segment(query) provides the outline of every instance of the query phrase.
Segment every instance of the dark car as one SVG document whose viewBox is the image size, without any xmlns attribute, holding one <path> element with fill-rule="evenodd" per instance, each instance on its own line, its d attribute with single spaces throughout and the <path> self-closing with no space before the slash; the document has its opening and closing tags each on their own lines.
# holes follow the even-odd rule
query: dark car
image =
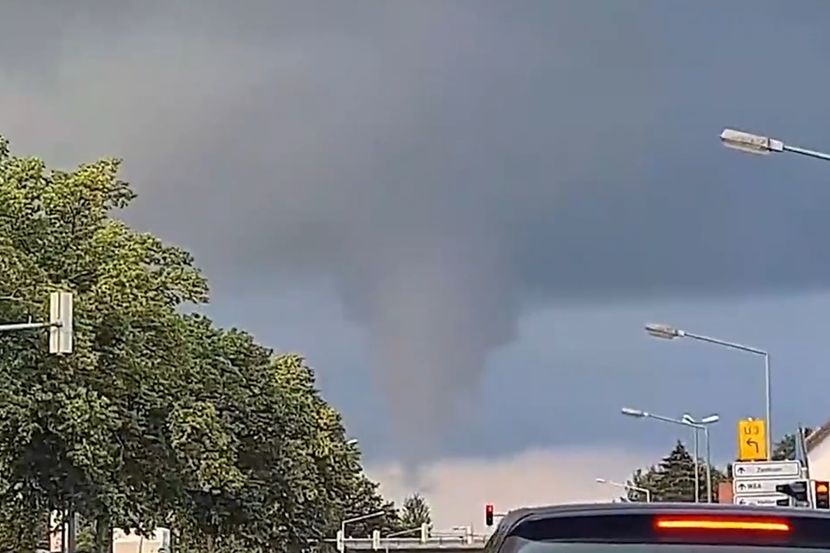
<svg viewBox="0 0 830 553">
<path fill-rule="evenodd" d="M 780 553 L 820 551 L 830 551 L 830 512 L 805 509 L 748 507 L 721 504 L 659 503 L 608 503 L 604 504 L 572 505 L 520 509 L 509 513 L 503 518 L 486 546 L 486 553 Z"/>
</svg>

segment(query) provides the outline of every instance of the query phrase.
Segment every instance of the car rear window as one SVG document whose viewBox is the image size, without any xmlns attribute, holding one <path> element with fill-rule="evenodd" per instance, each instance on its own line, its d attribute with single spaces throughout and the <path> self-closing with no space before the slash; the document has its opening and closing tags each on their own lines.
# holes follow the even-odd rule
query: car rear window
<svg viewBox="0 0 830 553">
<path fill-rule="evenodd" d="M 651 543 L 635 544 L 589 543 L 535 542 L 518 539 L 521 543 L 516 543 L 512 550 L 518 553 L 801 553 L 827 551 L 827 548 L 810 548 L 779 546 L 736 545 L 670 544 Z"/>
<path fill-rule="evenodd" d="M 640 513 L 558 516 L 528 519 L 520 522 L 509 531 L 498 553 L 718 553 L 782 553 L 809 550 L 830 551 L 830 518 L 802 514 L 774 515 L 676 513 L 666 514 Z"/>
</svg>

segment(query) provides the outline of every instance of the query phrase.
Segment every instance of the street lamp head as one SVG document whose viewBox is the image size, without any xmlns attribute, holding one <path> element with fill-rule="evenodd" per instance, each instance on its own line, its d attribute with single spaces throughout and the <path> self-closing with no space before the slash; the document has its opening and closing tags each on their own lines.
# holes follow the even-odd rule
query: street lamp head
<svg viewBox="0 0 830 553">
<path fill-rule="evenodd" d="M 354 438 L 346 441 L 346 445 L 352 447 L 354 447 L 358 445 L 359 441 L 358 439 Z"/>
<path fill-rule="evenodd" d="M 637 417 L 644 417 L 648 415 L 644 411 L 627 407 L 623 407 L 621 410 L 621 413 L 628 416 Z"/>
<path fill-rule="evenodd" d="M 695 420 L 689 413 L 684 413 L 681 419 L 684 424 L 691 425 L 703 425 L 712 424 L 718 422 L 720 419 L 718 414 L 711 414 L 699 420 Z"/>
<path fill-rule="evenodd" d="M 608 482 L 607 481 L 605 478 L 599 478 L 599 477 L 594 480 L 598 483 L 604 484 Z"/>
<path fill-rule="evenodd" d="M 765 155 L 774 152 L 783 152 L 783 142 L 772 138 L 727 128 L 722 131 L 720 138 L 724 146 L 747 153 L 759 155 Z"/>
<path fill-rule="evenodd" d="M 685 336 L 684 332 L 680 330 L 664 324 L 649 323 L 645 325 L 646 332 L 653 337 L 665 339 L 672 339 Z"/>
</svg>

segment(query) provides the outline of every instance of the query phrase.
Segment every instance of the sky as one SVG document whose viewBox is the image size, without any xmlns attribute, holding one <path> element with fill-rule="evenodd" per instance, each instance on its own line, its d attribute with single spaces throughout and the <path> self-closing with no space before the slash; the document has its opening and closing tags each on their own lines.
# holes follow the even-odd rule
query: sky
<svg viewBox="0 0 830 553">
<path fill-rule="evenodd" d="M 719 413 L 723 420 L 712 432 L 713 455 L 721 464 L 734 457 L 736 420 L 763 414 L 762 359 L 700 343 L 657 341 L 644 336 L 643 323 L 656 321 L 770 350 L 773 370 L 773 430 L 777 435 L 827 419 L 824 316 L 828 310 L 830 165 L 794 155 L 751 156 L 722 148 L 717 136 L 725 126 L 773 135 L 795 145 L 830 150 L 827 99 L 830 75 L 820 69 L 830 48 L 830 4 L 822 0 L 702 2 L 645 0 L 345 2 L 325 1 L 33 2 L 7 1 L 0 22 L 0 128 L 16 151 L 64 168 L 103 156 L 124 157 L 124 174 L 140 197 L 124 216 L 131 224 L 191 250 L 213 284 L 209 312 L 221 325 L 245 327 L 269 347 L 306 354 L 326 398 L 343 412 L 349 433 L 359 439 L 368 466 L 392 495 L 422 490 L 448 525 L 479 518 L 484 494 L 499 505 L 593 499 L 613 492 L 592 482 L 596 476 L 623 479 L 637 466 L 654 462 L 688 433 L 678 427 L 621 417 L 624 404 L 671 416 Z"/>
</svg>

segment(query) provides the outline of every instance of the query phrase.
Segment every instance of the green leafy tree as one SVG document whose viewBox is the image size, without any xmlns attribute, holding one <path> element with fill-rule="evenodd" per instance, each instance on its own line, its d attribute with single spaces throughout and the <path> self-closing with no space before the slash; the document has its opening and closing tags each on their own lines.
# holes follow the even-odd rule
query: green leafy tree
<svg viewBox="0 0 830 553">
<path fill-rule="evenodd" d="M 346 535 L 360 537 L 368 537 L 376 530 L 380 531 L 381 535 L 387 535 L 401 530 L 401 524 L 398 511 L 394 503 L 383 499 L 378 490 L 378 484 L 365 476 L 358 477 L 357 484 L 346 497 L 343 503 L 342 517 L 338 521 L 338 526 L 330 528 L 333 535 L 339 528 L 339 521 L 363 515 L 381 512 L 385 515 L 351 523 L 347 526 Z"/>
<path fill-rule="evenodd" d="M 657 465 L 646 470 L 638 469 L 634 472 L 628 484 L 632 486 L 646 489 L 650 491 L 652 502 L 694 502 L 695 492 L 694 458 L 679 440 L 670 453 Z M 706 462 L 700 459 L 698 463 L 699 477 L 699 495 L 700 501 L 706 502 Z M 713 466 L 711 468 L 713 501 L 717 501 L 717 484 L 725 479 L 723 473 Z M 633 489 L 629 489 L 624 500 L 631 501 L 646 501 L 645 494 Z"/>
<path fill-rule="evenodd" d="M 385 515 L 364 520 L 350 525 L 352 535 L 368 535 L 376 529 L 385 534 L 399 526 L 398 512 L 392 502 L 384 500 L 378 490 L 378 485 L 370 480 L 363 472 L 358 449 L 347 442 L 340 414 L 322 399 L 317 390 L 313 371 L 306 365 L 303 357 L 295 354 L 286 354 L 276 358 L 273 364 L 282 387 L 285 391 L 291 391 L 301 404 L 294 408 L 311 418 L 306 427 L 312 431 L 306 438 L 311 447 L 307 451 L 305 458 L 309 473 L 315 475 L 314 488 L 320 496 L 321 506 L 305 506 L 312 512 L 306 513 L 306 519 L 316 521 L 316 526 L 303 538 L 308 539 L 322 535 L 334 535 L 341 521 L 351 516 L 383 511 Z M 322 517 L 322 513 L 326 513 L 326 521 Z"/>
<path fill-rule="evenodd" d="M 793 433 L 794 434 L 786 434 L 773 446 L 772 456 L 773 460 L 792 460 L 796 459 L 796 455 L 797 449 L 796 445 L 797 441 L 797 435 Z M 812 428 L 804 428 L 804 434 L 805 438 L 812 432 Z"/>
<path fill-rule="evenodd" d="M 431 511 L 429 505 L 424 497 L 416 493 L 404 499 L 401 511 L 400 519 L 400 524 L 403 529 L 410 529 L 419 528 L 426 523 L 431 531 L 432 528 Z"/>
<path fill-rule="evenodd" d="M 791 460 L 795 459 L 797 450 L 796 443 L 796 434 L 786 434 L 780 441 L 775 444 L 772 453 L 773 460 Z"/>
<path fill-rule="evenodd" d="M 393 505 L 384 502 L 362 471 L 358 451 L 347 442 L 340 415 L 322 399 L 316 389 L 314 375 L 301 356 L 288 354 L 274 357 L 269 350 L 256 344 L 250 336 L 239 330 L 219 331 L 204 317 L 192 316 L 189 320 L 194 344 L 202 344 L 199 351 L 205 356 L 189 376 L 191 397 L 181 398 L 180 404 L 186 411 L 183 421 L 200 421 L 188 406 L 210 407 L 207 425 L 199 423 L 199 428 L 210 428 L 209 434 L 227 445 L 220 449 L 216 443 L 202 451 L 184 451 L 179 459 L 192 464 L 179 469 L 186 501 L 177 518 L 183 545 L 192 550 L 299 550 L 324 537 L 334 536 L 341 520 L 356 512 L 362 514 L 382 509 L 389 514 L 349 528 L 354 530 L 392 527 L 397 523 Z M 229 463 L 236 475 L 233 479 L 218 479 L 229 470 L 214 462 Z M 225 452 L 214 459 L 211 455 L 219 449 Z M 192 444 L 194 440 L 186 438 L 184 444 Z"/>
<path fill-rule="evenodd" d="M 659 489 L 658 480 L 659 482 L 659 472 L 657 467 L 653 466 L 645 470 L 640 468 L 635 470 L 631 478 L 627 483 L 630 487 L 626 492 L 626 496 L 621 500 L 631 502 L 644 502 L 649 499 L 644 492 L 639 490 L 648 490 L 653 501 L 658 501 L 657 493 Z"/>
<path fill-rule="evenodd" d="M 288 551 L 304 549 L 321 538 L 332 536 L 344 516 L 382 508 L 388 515 L 367 522 L 361 530 L 397 528 L 398 514 L 362 471 L 358 451 L 347 443 L 340 415 L 318 395 L 313 372 L 298 355 L 275 355 L 243 331 L 218 329 L 206 317 L 182 314 L 186 307 L 207 301 L 207 284 L 188 253 L 147 234 L 134 231 L 114 217 L 135 198 L 129 186 L 118 178 L 119 160 L 100 160 L 68 172 L 48 171 L 40 159 L 12 156 L 5 139 L 0 138 L 0 322 L 47 318 L 47 293 L 58 288 L 75 294 L 75 353 L 61 357 L 48 355 L 44 332 L 0 333 L 0 481 L 0 550 L 31 551 L 46 535 L 45 514 L 71 505 L 82 517 L 84 551 L 109 551 L 113 526 L 146 533 L 157 526 L 173 526 L 186 549 L 197 552 Z"/>
<path fill-rule="evenodd" d="M 0 391 L 0 463 L 11 490 L 0 498 L 0 511 L 15 502 L 31 511 L 30 517 L 41 517 L 40 513 L 74 504 L 77 510 L 96 522 L 98 549 L 108 547 L 110 528 L 117 523 L 145 529 L 157 521 L 168 498 L 164 486 L 166 452 L 162 434 L 167 410 L 180 386 L 170 381 L 187 361 L 178 310 L 184 303 L 205 301 L 207 285 L 185 251 L 166 245 L 152 235 L 137 233 L 111 216 L 112 211 L 126 207 L 134 197 L 127 184 L 118 179 L 119 160 L 101 160 L 70 172 L 48 171 L 39 159 L 11 156 L 6 140 L 0 138 L 0 299 L 0 320 L 45 319 L 47 294 L 58 287 L 75 293 L 75 353 L 61 358 L 47 354 L 43 332 L 0 334 L 0 369 L 6 384 Z"/>
</svg>

